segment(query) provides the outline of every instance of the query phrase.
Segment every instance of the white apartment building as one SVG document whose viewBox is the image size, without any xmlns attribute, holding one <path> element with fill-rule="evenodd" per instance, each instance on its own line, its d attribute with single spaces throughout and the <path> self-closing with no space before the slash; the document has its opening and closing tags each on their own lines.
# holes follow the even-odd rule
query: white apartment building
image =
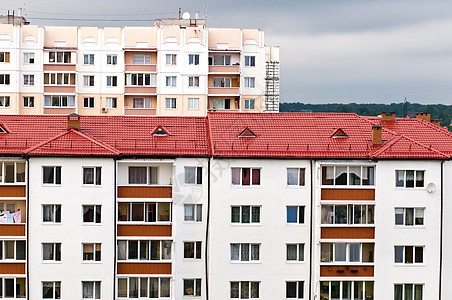
<svg viewBox="0 0 452 300">
<path fill-rule="evenodd" d="M 266 65 L 279 62 L 279 55 L 266 55 L 263 31 L 257 29 L 207 28 L 204 19 L 169 19 L 157 21 L 155 27 L 77 27 L 0 24 L 0 114 L 49 114 L 66 115 L 73 113 L 88 116 L 156 115 L 161 116 L 206 116 L 208 111 L 261 112 L 279 111 L 279 94 L 268 101 L 266 97 L 266 83 L 269 77 Z M 272 47 L 271 53 L 279 52 L 277 47 Z M 272 87 L 276 76 L 271 79 Z"/>
<path fill-rule="evenodd" d="M 52 299 L 353 299 L 385 299 L 406 300 L 447 299 L 451 267 L 447 256 L 451 243 L 449 239 L 447 177 L 450 173 L 451 133 L 423 119 L 400 119 L 385 113 L 380 117 L 362 117 L 352 114 L 247 114 L 209 113 L 207 117 L 167 117 L 25 116 L 16 115 L 0 116 L 1 135 L 0 222 L 0 296 L 5 298 Z"/>
</svg>

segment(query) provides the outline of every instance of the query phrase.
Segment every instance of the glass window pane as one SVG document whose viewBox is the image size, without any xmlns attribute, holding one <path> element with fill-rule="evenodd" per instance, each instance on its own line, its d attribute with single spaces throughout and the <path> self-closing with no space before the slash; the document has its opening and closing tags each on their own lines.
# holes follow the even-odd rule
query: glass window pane
<svg viewBox="0 0 452 300">
<path fill-rule="evenodd" d="M 242 223 L 250 223 L 250 206 L 243 206 L 241 207 L 242 209 Z"/>
<path fill-rule="evenodd" d="M 358 243 L 350 243 L 349 246 L 349 261 L 352 262 L 360 262 L 360 246 L 362 246 Z"/>
<path fill-rule="evenodd" d="M 231 260 L 236 261 L 240 260 L 239 259 L 240 244 L 232 244 L 230 245 L 231 249 Z"/>
<path fill-rule="evenodd" d="M 170 211 L 171 203 L 167 202 L 163 202 L 165 203 L 159 203 L 158 208 L 158 221 L 170 221 L 171 215 L 170 216 Z"/>
<path fill-rule="evenodd" d="M 403 255 L 404 247 L 402 246 L 396 246 L 394 247 L 395 255 L 395 263 L 403 263 Z"/>
<path fill-rule="evenodd" d="M 240 207 L 231 207 L 231 222 L 234 223 L 239 223 L 240 221 Z"/>
<path fill-rule="evenodd" d="M 297 298 L 297 282 L 286 282 L 286 298 Z"/>
<path fill-rule="evenodd" d="M 297 245 L 295 244 L 288 244 L 287 247 L 287 260 L 289 261 L 293 261 L 297 260 Z"/>
<path fill-rule="evenodd" d="M 297 223 L 297 212 L 298 208 L 295 206 L 287 206 L 287 223 Z"/>
<path fill-rule="evenodd" d="M 346 248 L 347 248 L 345 243 L 336 243 L 335 246 L 335 261 L 346 261 Z"/>
</svg>

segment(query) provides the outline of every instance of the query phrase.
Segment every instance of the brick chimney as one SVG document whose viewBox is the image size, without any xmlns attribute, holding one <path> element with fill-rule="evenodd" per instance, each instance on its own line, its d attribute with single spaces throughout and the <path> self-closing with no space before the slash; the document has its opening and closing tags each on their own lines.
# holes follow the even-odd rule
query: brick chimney
<svg viewBox="0 0 452 300">
<path fill-rule="evenodd" d="M 437 126 L 440 127 L 440 124 L 441 120 L 437 119 L 433 119 L 435 120 L 431 120 L 431 122 L 432 124 Z"/>
<path fill-rule="evenodd" d="M 67 130 L 73 129 L 78 130 L 80 130 L 80 115 L 73 113 L 67 116 L 68 119 L 67 124 Z"/>
<path fill-rule="evenodd" d="M 430 117 L 431 119 L 430 113 L 416 113 L 416 118 L 418 119 L 422 119 L 428 122 L 430 122 Z"/>
<path fill-rule="evenodd" d="M 381 115 L 382 120 L 385 121 L 394 121 L 395 119 L 395 112 L 382 112 Z"/>
<path fill-rule="evenodd" d="M 380 146 L 382 143 L 382 127 L 378 125 L 374 125 L 373 127 L 372 125 L 372 144 L 375 146 Z"/>
</svg>

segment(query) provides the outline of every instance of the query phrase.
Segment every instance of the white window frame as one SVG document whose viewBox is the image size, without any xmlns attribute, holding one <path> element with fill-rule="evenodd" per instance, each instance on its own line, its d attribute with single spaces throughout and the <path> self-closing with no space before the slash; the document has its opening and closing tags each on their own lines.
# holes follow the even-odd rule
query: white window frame
<svg viewBox="0 0 452 300">
<path fill-rule="evenodd" d="M 369 242 L 370 243 L 356 241 L 358 242 L 329 242 L 321 243 L 320 246 L 320 252 L 321 250 L 322 245 L 332 245 L 333 252 L 331 253 L 332 257 L 332 261 L 320 261 L 321 264 L 371 264 L 371 265 L 375 263 L 375 243 Z M 365 244 L 373 244 L 373 262 L 364 262 L 363 259 L 363 245 Z M 354 245 L 359 244 L 359 261 L 350 261 L 350 257 L 351 247 L 352 243 Z M 344 245 L 345 243 L 345 260 L 336 260 L 336 246 L 339 245 Z M 321 259 L 322 255 L 320 255 Z"/>
<path fill-rule="evenodd" d="M 177 87 L 177 76 L 166 76 L 166 87 L 170 87 L 173 88 Z"/>
<path fill-rule="evenodd" d="M 149 224 L 160 223 L 167 224 L 171 222 L 172 214 L 172 207 L 171 202 L 129 202 L 120 201 L 118 204 L 118 223 L 123 224 L 131 224 L 129 223 L 137 224 L 135 223 L 142 224 Z M 132 220 L 133 210 L 133 206 L 138 204 L 143 204 L 143 220 Z M 160 205 L 164 205 L 162 204 L 168 205 L 169 209 L 169 220 L 159 220 Z M 120 220 L 119 209 L 119 204 L 123 204 L 125 203 L 128 207 L 128 215 L 126 216 L 128 220 Z M 155 222 L 148 219 L 147 211 L 146 206 L 149 205 L 155 204 Z"/>
<path fill-rule="evenodd" d="M 403 218 L 402 224 L 396 224 L 396 219 L 395 222 L 395 226 L 398 227 L 424 227 L 425 225 L 425 207 L 395 207 L 394 211 L 395 215 L 395 217 L 401 213 L 397 214 L 397 211 L 403 210 L 402 216 Z M 408 209 L 414 210 L 413 211 L 413 216 L 412 221 L 413 219 L 413 223 L 412 225 L 408 224 L 406 224 L 407 218 L 406 219 Z M 422 210 L 422 216 L 423 214 L 422 221 L 423 219 L 422 224 L 416 224 L 417 212 L 421 212 Z"/>
<path fill-rule="evenodd" d="M 231 88 L 232 86 L 232 81 L 230 77 L 213 77 L 213 88 Z"/>
<path fill-rule="evenodd" d="M 93 75 L 84 75 L 83 78 L 83 86 L 86 87 L 94 87 L 95 85 L 95 76 Z"/>
<path fill-rule="evenodd" d="M 84 58 L 83 64 L 86 65 L 94 65 L 94 54 L 84 54 L 83 58 Z"/>
<path fill-rule="evenodd" d="M 256 56 L 245 56 L 245 67 L 253 67 L 257 66 L 255 64 L 255 60 Z"/>
<path fill-rule="evenodd" d="M 245 77 L 244 80 L 244 87 L 247 88 L 255 88 L 255 77 Z"/>
<path fill-rule="evenodd" d="M 185 180 L 184 181 L 186 185 L 202 185 L 203 175 L 203 167 L 201 166 L 186 166 L 184 167 L 184 171 L 185 177 L 184 175 Z M 191 181 L 191 178 L 188 178 L 188 171 L 194 171 L 194 174 L 193 181 Z"/>
<path fill-rule="evenodd" d="M 88 108 L 88 109 L 96 107 L 95 106 L 95 98 L 93 97 L 84 97 L 83 100 L 83 108 Z"/>
<path fill-rule="evenodd" d="M 337 203 L 333 204 L 329 204 L 323 203 L 321 206 L 321 222 L 322 226 L 352 226 L 356 225 L 358 226 L 367 225 L 371 225 L 371 226 L 375 225 L 375 204 L 342 204 Z M 336 212 L 337 206 L 346 206 L 346 210 L 345 223 L 339 223 L 336 217 Z M 359 214 L 361 223 L 355 223 L 355 211 L 358 206 L 361 209 Z M 330 222 L 324 222 L 324 212 L 327 212 L 328 221 L 331 219 L 332 220 L 331 224 Z M 363 209 L 365 206 L 365 216 L 366 220 L 363 223 Z M 369 212 L 369 208 L 372 208 L 373 214 L 373 218 L 371 218 Z M 331 206 L 332 210 L 323 209 Z"/>
<path fill-rule="evenodd" d="M 399 170 L 395 170 L 395 183 L 396 181 L 395 187 L 398 189 L 406 188 L 411 189 L 424 189 L 425 187 L 425 175 L 426 171 L 424 170 L 403 170 L 397 169 Z M 408 172 L 413 172 L 414 177 L 413 178 L 413 187 L 407 187 L 406 184 L 406 173 Z M 403 184 L 402 186 L 398 185 L 398 174 L 399 172 L 403 172 L 404 175 Z M 418 172 L 421 173 L 422 173 L 422 186 L 417 186 L 417 176 Z"/>
<path fill-rule="evenodd" d="M 157 74 L 153 73 L 127 73 L 125 77 L 126 80 L 125 85 L 127 86 L 148 87 L 156 87 L 157 79 Z"/>
<path fill-rule="evenodd" d="M 90 225 L 100 225 L 102 221 L 102 205 L 96 204 L 83 204 L 82 207 L 82 214 L 81 219 L 83 224 L 85 225 L 89 224 Z M 93 207 L 93 221 L 85 221 L 84 214 L 84 207 Z M 101 220 L 97 220 L 97 210 L 98 206 L 100 209 L 100 216 Z"/>
<path fill-rule="evenodd" d="M 339 186 L 339 187 L 343 186 L 364 187 L 364 188 L 371 187 L 375 186 L 376 176 L 376 166 L 374 165 L 322 165 L 321 168 L 321 186 L 328 187 L 335 186 Z M 347 180 L 346 184 L 342 185 L 336 184 L 336 168 L 338 167 L 343 168 L 343 167 L 347 168 Z M 360 167 L 360 183 L 361 184 L 357 185 L 350 184 L 350 167 L 354 168 L 356 167 Z M 363 184 L 363 168 L 373 168 L 373 181 L 372 183 L 367 185 Z M 333 177 L 331 180 L 334 182 L 331 184 L 323 184 L 323 178 L 324 166 L 326 172 L 326 168 L 331 167 L 333 168 Z"/>
<path fill-rule="evenodd" d="M 10 107 L 10 96 L 0 96 L 0 108 L 5 108 Z"/>
<path fill-rule="evenodd" d="M 132 105 L 133 109 L 151 109 L 151 98 L 149 97 L 134 97 L 132 100 Z M 138 107 L 141 106 L 143 107 Z"/>
<path fill-rule="evenodd" d="M 11 57 L 10 52 L 2 51 L 0 53 L 0 63 L 10 63 L 11 59 Z"/>
<path fill-rule="evenodd" d="M 188 79 L 188 87 L 191 88 L 199 88 L 200 84 L 200 77 L 198 76 L 189 76 Z"/>
<path fill-rule="evenodd" d="M 255 99 L 245 99 L 244 102 L 244 109 L 247 110 L 254 110 L 255 108 Z"/>
<path fill-rule="evenodd" d="M 115 97 L 107 97 L 106 100 L 106 107 L 112 109 L 116 109 L 117 107 L 117 98 Z"/>
<path fill-rule="evenodd" d="M 118 299 L 133 299 L 136 297 L 130 297 L 130 279 L 132 278 L 137 281 L 138 292 L 139 298 L 144 298 L 148 299 L 151 292 L 150 288 L 151 280 L 158 279 L 158 293 L 157 298 L 153 297 L 149 299 L 171 299 L 171 277 L 136 277 L 132 276 L 128 277 L 124 277 L 120 276 L 122 277 L 118 277 Z M 126 296 L 119 296 L 119 280 L 126 280 Z M 162 295 L 161 291 L 162 289 L 162 280 L 168 281 L 168 293 L 169 293 L 168 297 Z M 146 296 L 143 296 L 141 292 L 142 280 L 146 280 L 147 294 Z"/>
<path fill-rule="evenodd" d="M 286 167 L 287 178 L 286 185 L 289 187 L 304 187 L 306 184 L 306 168 L 300 168 L 292 167 L 288 167 L 287 169 Z M 297 184 L 290 184 L 289 181 L 289 170 L 297 170 L 297 181 L 296 179 Z M 303 173 L 304 181 L 302 182 L 300 182 L 300 177 L 301 173 Z"/>
<path fill-rule="evenodd" d="M 189 54 L 189 65 L 199 65 L 199 61 L 200 55 L 198 54 Z"/>
<path fill-rule="evenodd" d="M 186 279 L 188 278 L 183 278 L 183 287 L 184 292 L 183 293 L 183 297 L 201 297 L 202 293 L 202 279 L 200 278 L 194 278 Z M 193 293 L 191 296 L 185 289 L 185 282 L 187 281 L 193 281 Z M 199 287 L 199 293 L 197 293 L 198 289 Z"/>
<path fill-rule="evenodd" d="M 27 258 L 27 249 L 26 240 L 0 240 L 0 250 L 1 248 L 0 257 L 0 262 L 25 262 Z M 22 259 L 18 259 L 18 250 L 17 243 L 19 242 L 23 242 L 24 244 L 24 249 L 23 247 L 24 253 L 24 258 Z M 6 245 L 7 243 L 13 245 L 13 258 L 7 258 L 7 252 Z"/>
<path fill-rule="evenodd" d="M 72 57 L 71 52 L 65 51 L 50 51 L 49 54 L 48 59 L 49 57 L 48 63 L 53 64 L 73 64 L 71 63 Z M 62 53 L 61 58 L 63 59 L 60 61 L 58 61 L 59 56 L 58 53 Z M 52 62 L 51 58 L 53 52 L 54 59 Z M 66 63 L 65 61 L 68 56 L 68 60 Z"/>
<path fill-rule="evenodd" d="M 258 167 L 231 167 L 231 184 L 232 186 L 249 187 L 258 187 L 262 185 L 262 168 Z M 244 185 L 242 181 L 243 175 L 243 169 L 249 169 L 250 175 L 250 184 L 248 185 Z M 240 171 L 240 178 L 239 183 L 233 183 L 233 170 L 235 169 L 239 169 Z M 253 172 L 253 170 L 259 170 L 259 184 L 253 184 L 252 176 Z"/>
<path fill-rule="evenodd" d="M 82 183 L 83 185 L 92 186 L 101 186 L 102 184 L 102 167 L 100 166 L 83 166 L 82 169 Z M 92 179 L 93 182 L 91 183 L 86 183 L 84 179 L 85 179 L 85 170 L 89 170 L 87 169 L 92 169 L 93 178 Z M 100 173 L 100 178 L 98 182 L 97 178 L 98 179 L 97 177 L 98 173 Z"/>
<path fill-rule="evenodd" d="M 23 96 L 23 107 L 26 108 L 33 108 L 34 106 L 34 96 Z"/>
<path fill-rule="evenodd" d="M 0 85 L 10 85 L 10 74 L 0 74 Z"/>
<path fill-rule="evenodd" d="M 42 297 L 42 299 L 61 299 L 61 281 L 43 281 L 41 282 L 42 288 L 42 294 L 44 297 L 44 284 L 52 284 L 52 295 L 54 295 L 50 298 L 46 298 Z M 59 292 L 57 294 L 57 288 Z M 58 288 L 57 286 L 58 284 Z"/>
<path fill-rule="evenodd" d="M 329 287 L 328 295 L 328 299 L 332 299 L 331 294 L 332 284 L 330 283 L 335 282 L 339 282 L 340 291 L 341 289 L 342 291 L 343 283 L 346 282 L 350 282 L 350 286 L 351 296 L 353 298 L 346 298 L 349 299 L 369 299 L 366 296 L 365 291 L 366 293 L 366 287 L 367 283 L 372 283 L 373 287 L 372 293 L 373 295 L 371 296 L 375 297 L 375 281 L 369 280 L 358 280 L 354 279 L 356 280 L 342 280 L 344 281 L 336 280 L 321 280 L 319 283 L 321 287 L 321 282 L 328 282 L 328 289 Z M 355 288 L 355 284 L 360 284 L 361 286 L 361 295 L 354 295 Z M 342 294 L 341 293 L 339 298 L 335 298 L 333 299 L 343 300 Z M 319 292 L 320 296 L 322 297 L 321 293 Z"/>
<path fill-rule="evenodd" d="M 34 74 L 24 74 L 23 77 L 24 82 L 23 83 L 24 86 L 32 86 L 36 85 L 33 83 L 35 82 L 34 77 L 35 77 Z"/>
<path fill-rule="evenodd" d="M 26 162 L 24 161 L 0 161 L 0 185 L 4 184 L 11 185 L 15 185 L 15 184 L 19 185 L 23 185 L 26 181 L 27 173 Z M 14 177 L 13 175 L 14 180 L 11 182 L 6 182 L 6 168 L 7 164 L 12 164 L 10 163 L 14 163 Z M 18 164 L 22 165 L 24 169 L 23 178 L 24 176 L 23 181 L 19 181 L 18 178 Z"/>
<path fill-rule="evenodd" d="M 188 98 L 188 109 L 191 110 L 199 110 L 199 98 Z"/>
<path fill-rule="evenodd" d="M 45 109 L 47 107 L 51 108 L 55 107 L 70 108 L 75 108 L 75 96 L 73 95 L 44 95 L 44 105 Z M 54 105 L 53 99 L 54 97 L 58 97 L 58 105 Z M 67 101 L 66 102 L 66 103 L 63 102 Z"/>
<path fill-rule="evenodd" d="M 291 262 L 289 263 L 298 262 L 303 262 L 305 261 L 304 256 L 305 258 L 305 244 L 303 243 L 286 243 L 286 262 Z M 294 259 L 289 259 L 289 247 L 293 246 L 291 247 L 295 246 L 296 248 L 296 258 Z M 300 254 L 301 250 L 303 254 L 303 256 L 302 258 Z"/>
<path fill-rule="evenodd" d="M 132 64 L 135 65 L 151 65 L 151 55 L 149 54 L 133 54 L 132 59 Z"/>
<path fill-rule="evenodd" d="M 61 224 L 62 220 L 61 219 L 61 213 L 62 205 L 60 204 L 42 204 L 42 224 Z M 51 213 L 52 221 L 45 221 L 45 215 L 44 210 L 45 212 L 45 207 L 51 207 Z M 59 217 L 60 221 L 57 221 L 57 214 L 59 214 Z M 59 213 L 57 213 L 57 209 L 59 206 Z"/>
<path fill-rule="evenodd" d="M 233 263 L 253 263 L 260 262 L 261 254 L 261 244 L 259 243 L 230 243 L 230 262 Z M 238 251 L 239 257 L 238 255 L 237 259 L 233 259 L 232 255 L 232 250 L 234 247 L 238 247 Z M 252 259 L 253 248 L 257 248 L 258 250 L 258 259 Z M 248 252 L 248 259 L 247 259 L 242 256 L 244 252 Z"/>
<path fill-rule="evenodd" d="M 202 222 L 202 204 L 184 204 L 184 222 L 197 223 L 198 223 Z M 191 219 L 186 219 L 190 217 L 186 213 L 188 207 L 193 207 L 192 210 L 194 212 L 192 221 Z"/>
<path fill-rule="evenodd" d="M 71 73 L 51 72 L 45 72 L 44 75 L 44 85 L 47 86 L 76 86 L 77 81 L 75 73 Z M 72 85 L 71 83 L 71 79 L 72 77 L 74 83 Z M 46 82 L 47 79 L 47 84 Z"/>
<path fill-rule="evenodd" d="M 24 55 L 24 64 L 34 64 L 35 62 L 35 57 L 34 52 L 25 52 Z"/>
<path fill-rule="evenodd" d="M 51 166 L 43 165 L 42 168 L 42 184 L 47 186 L 48 185 L 62 186 L 62 166 Z M 53 182 L 45 183 L 44 180 L 44 168 L 53 168 Z M 58 176 L 57 170 L 60 169 L 59 176 L 60 174 L 59 183 L 58 182 L 57 174 Z"/>
<path fill-rule="evenodd" d="M 89 242 L 85 243 L 82 243 L 82 261 L 85 263 L 98 263 L 102 262 L 102 243 L 94 243 Z M 92 259 L 85 259 L 85 246 L 92 246 L 93 248 L 93 255 Z M 97 251 L 99 247 L 99 260 L 97 256 Z"/>
<path fill-rule="evenodd" d="M 401 286 L 402 291 L 401 296 L 403 298 L 396 299 L 394 295 L 394 300 L 395 299 L 398 300 L 402 300 L 406 299 L 407 295 L 406 296 L 405 292 L 407 288 L 406 286 L 411 285 L 412 287 L 411 293 L 413 297 L 410 299 L 408 300 L 421 300 L 425 299 L 424 292 L 424 284 L 422 283 L 395 283 L 394 286 L 394 294 L 395 294 L 396 285 L 397 286 Z M 421 286 L 421 294 L 422 296 L 423 297 L 419 298 L 414 297 L 416 296 L 415 292 L 416 290 L 416 286 Z"/>
<path fill-rule="evenodd" d="M 212 56 L 211 57 L 212 65 L 217 66 L 230 66 L 232 58 L 231 55 L 214 55 Z"/>
<path fill-rule="evenodd" d="M 177 54 L 166 54 L 166 59 L 165 64 L 168 66 L 176 66 L 177 64 Z"/>
<path fill-rule="evenodd" d="M 42 261 L 42 262 L 47 263 L 61 263 L 62 259 L 62 243 L 60 242 L 43 242 L 41 245 L 42 257 L 41 255 Z M 53 249 L 53 255 L 51 259 L 44 259 L 44 245 L 52 245 Z M 59 250 L 59 260 L 57 253 Z"/>
<path fill-rule="evenodd" d="M 107 54 L 107 65 L 117 65 L 117 55 L 115 54 Z"/>
<path fill-rule="evenodd" d="M 257 205 L 232 205 L 231 208 L 231 224 L 244 225 L 254 225 L 259 224 L 261 223 L 262 207 Z M 238 208 L 239 210 L 239 221 L 237 222 L 233 222 L 233 212 L 234 208 Z M 249 207 L 249 214 L 248 218 L 249 222 L 243 222 L 243 218 L 244 214 L 243 209 L 245 207 Z M 253 209 L 257 208 L 259 212 L 259 222 L 253 222 Z"/>
<path fill-rule="evenodd" d="M 397 265 L 409 266 L 416 265 L 421 265 L 425 264 L 425 258 L 424 260 L 425 252 L 425 246 L 423 245 L 395 245 L 394 248 L 394 264 Z M 406 247 L 411 247 L 412 249 L 412 257 L 413 261 L 410 263 L 411 262 L 406 262 Z M 416 248 L 418 248 L 422 249 L 422 262 L 416 262 Z M 402 258 L 401 256 L 402 261 L 396 261 L 396 249 L 398 248 L 402 248 Z"/>
<path fill-rule="evenodd" d="M 303 205 L 287 205 L 286 208 L 286 224 L 291 225 L 304 225 L 306 222 L 306 207 Z M 288 218 L 289 216 L 288 212 L 289 207 L 296 207 L 296 222 L 289 222 Z M 301 216 L 300 209 L 303 208 L 303 219 L 301 223 Z"/>
<path fill-rule="evenodd" d="M 177 98 L 165 98 L 165 108 L 168 109 L 177 109 Z"/>
<path fill-rule="evenodd" d="M 172 240 L 157 240 L 153 239 L 149 240 L 141 239 L 117 239 L 117 261 L 124 262 L 128 261 L 129 262 L 153 262 L 160 261 L 165 262 L 172 261 L 173 257 L 173 250 L 174 246 Z M 152 251 L 151 242 L 159 242 L 159 249 L 158 251 L 159 255 L 159 259 L 152 259 Z M 137 242 L 137 258 L 129 258 L 130 253 L 129 248 L 130 242 Z M 148 259 L 141 259 L 141 248 L 142 242 L 145 242 L 146 244 Z M 125 249 L 126 249 L 125 253 L 126 259 L 121 259 L 119 253 L 120 246 L 118 245 L 121 243 L 125 243 Z M 165 247 L 164 246 L 165 243 L 170 245 L 169 257 L 165 258 L 164 251 Z"/>
<path fill-rule="evenodd" d="M 5 274 L 5 276 L 0 278 L 0 288 L 2 287 L 3 289 L 2 294 L 4 299 L 16 299 L 21 298 L 23 299 L 27 297 L 26 295 L 27 293 L 27 289 L 26 284 L 27 286 L 27 281 L 25 277 L 20 277 L 16 276 L 12 277 L 11 275 Z M 11 297 L 7 297 L 5 292 L 6 290 L 6 280 L 13 280 L 13 296 Z M 18 297 L 21 296 L 17 294 L 17 291 L 18 279 L 23 279 L 24 289 L 25 293 L 23 297 Z"/>
<path fill-rule="evenodd" d="M 149 185 L 158 185 L 160 181 L 160 170 L 158 166 L 152 166 L 134 165 L 130 165 L 127 170 L 128 172 L 127 178 L 128 178 L 127 184 L 130 185 L 144 185 L 142 186 Z M 134 183 L 130 182 L 131 178 L 130 177 L 130 168 L 146 168 L 146 183 Z M 152 173 L 156 173 L 156 178 L 152 178 Z M 154 168 L 157 170 L 154 172 L 152 172 L 152 168 Z"/>
<path fill-rule="evenodd" d="M 117 77 L 118 76 L 106 76 L 107 83 L 106 86 L 109 87 L 116 87 L 118 86 Z"/>
<path fill-rule="evenodd" d="M 82 281 L 82 299 L 101 299 L 102 297 L 102 288 L 101 281 Z M 84 286 L 85 284 L 89 284 L 92 285 L 93 296 L 91 297 L 84 297 L 83 290 L 84 290 Z M 97 296 L 96 291 L 96 286 L 99 286 L 99 293 Z"/>
<path fill-rule="evenodd" d="M 260 290 L 260 281 L 230 281 L 230 298 L 233 299 L 238 299 L 241 297 L 242 293 L 242 289 L 244 289 L 243 283 L 247 282 L 248 284 L 248 298 L 245 299 L 259 299 L 261 291 Z M 256 284 L 258 284 L 258 290 L 257 288 L 258 293 L 257 297 L 252 297 L 251 292 L 253 283 L 254 284 L 258 283 Z M 238 284 L 238 297 L 233 297 L 232 292 L 232 285 Z"/>
<path fill-rule="evenodd" d="M 286 281 L 286 299 L 304 299 L 305 288 L 304 287 L 304 281 Z M 288 294 L 288 284 L 290 283 L 295 283 L 296 285 L 296 293 L 295 297 L 289 297 Z M 300 284 L 301 286 L 302 293 L 300 296 Z"/>
<path fill-rule="evenodd" d="M 202 241 L 185 241 L 183 242 L 184 246 L 184 260 L 201 260 L 202 258 L 202 249 L 203 249 L 202 245 Z M 193 248 L 193 257 L 186 257 L 185 254 L 185 248 L 186 244 L 192 244 Z M 199 257 L 198 255 L 199 253 Z"/>
</svg>

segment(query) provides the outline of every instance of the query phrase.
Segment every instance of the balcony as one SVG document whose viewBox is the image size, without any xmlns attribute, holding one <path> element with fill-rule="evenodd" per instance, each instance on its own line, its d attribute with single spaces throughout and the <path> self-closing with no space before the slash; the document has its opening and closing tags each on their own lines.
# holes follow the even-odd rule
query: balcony
<svg viewBox="0 0 452 300">
<path fill-rule="evenodd" d="M 360 227 L 356 228 L 352 227 L 322 227 L 321 230 L 321 239 L 375 239 L 375 227 Z"/>
<path fill-rule="evenodd" d="M 226 66 L 216 65 L 213 65 L 209 66 L 209 73 L 228 74 L 232 73 L 235 74 L 239 74 L 240 72 L 240 65 L 232 65 Z"/>
<path fill-rule="evenodd" d="M 153 72 L 153 73 L 157 72 L 157 65 L 138 65 L 128 64 L 126 65 L 125 66 L 125 71 L 128 72 Z"/>
<path fill-rule="evenodd" d="M 118 198 L 172 198 L 172 186 L 138 186 L 129 185 L 125 186 L 118 186 Z"/>
<path fill-rule="evenodd" d="M 125 94 L 128 95 L 156 95 L 156 87 L 140 86 L 126 86 L 125 89 Z"/>
<path fill-rule="evenodd" d="M 154 223 L 143 224 L 137 225 L 129 225 L 121 224 L 117 226 L 117 236 L 144 236 L 165 237 L 172 237 L 172 225 L 157 225 Z"/>
<path fill-rule="evenodd" d="M 239 87 L 209 87 L 208 90 L 208 94 L 211 95 L 220 95 L 235 96 L 239 96 L 240 90 L 239 92 Z"/>
<path fill-rule="evenodd" d="M 117 262 L 117 274 L 148 274 L 146 275 L 153 274 L 165 274 L 169 275 L 172 274 L 172 262 L 164 263 L 157 262 L 147 263 L 139 262 L 135 263 L 131 263 L 127 262 L 128 263 Z"/>
<path fill-rule="evenodd" d="M 125 115 L 128 116 L 141 116 L 156 115 L 156 109 L 154 108 L 148 108 L 150 109 L 142 108 L 132 108 L 126 107 L 125 110 Z"/>
<path fill-rule="evenodd" d="M 61 71 L 72 72 L 76 72 L 76 65 L 74 64 L 44 64 L 43 67 L 43 71 Z"/>
<path fill-rule="evenodd" d="M 44 86 L 44 92 L 47 93 L 68 93 L 75 94 L 76 92 L 76 88 L 75 86 L 71 86 L 54 85 L 50 86 Z"/>
<path fill-rule="evenodd" d="M 44 114 L 53 115 L 68 115 L 76 112 L 76 108 L 74 107 L 60 107 L 56 108 L 50 107 L 44 107 Z"/>
<path fill-rule="evenodd" d="M 325 266 L 321 265 L 320 268 L 320 276 L 323 277 L 374 277 L 374 266 L 332 266 L 331 265 Z"/>
<path fill-rule="evenodd" d="M 25 226 L 26 228 L 25 223 L 21 224 L 14 223 L 12 224 L 0 224 L 0 236 L 24 236 L 26 235 Z"/>
</svg>

